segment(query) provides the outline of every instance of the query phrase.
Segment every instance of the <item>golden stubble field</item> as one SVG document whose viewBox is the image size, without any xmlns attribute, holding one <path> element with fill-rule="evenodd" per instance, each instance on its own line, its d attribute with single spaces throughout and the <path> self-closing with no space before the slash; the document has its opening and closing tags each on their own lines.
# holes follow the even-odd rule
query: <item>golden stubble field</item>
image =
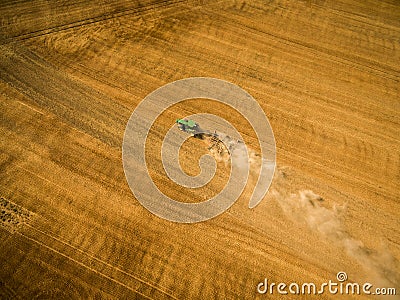
<svg viewBox="0 0 400 300">
<path fill-rule="evenodd" d="M 39 1 L 3 1 L 0 5 L 0 100 L 1 110 L 0 186 L 1 206 L 0 249 L 0 299 L 45 299 L 240 299 L 267 298 L 257 294 L 256 285 L 267 277 L 270 282 L 314 282 L 318 284 L 336 279 L 337 272 L 346 271 L 350 282 L 371 282 L 377 287 L 400 287 L 400 188 L 400 84 L 400 5 L 398 1 L 309 0 L 241 1 L 100 1 Z M 247 208 L 252 181 L 239 200 L 224 214 L 206 222 L 189 225 L 172 223 L 156 217 L 143 208 L 134 197 L 125 180 L 121 156 L 122 140 L 126 124 L 133 110 L 146 95 L 166 83 L 193 76 L 215 77 L 235 83 L 249 92 L 261 105 L 273 128 L 277 147 L 277 169 L 268 196 L 253 210 Z M 153 127 L 148 142 L 154 145 L 147 154 L 149 168 L 157 185 L 172 197 L 199 201 L 218 192 L 228 176 L 222 166 L 213 181 L 203 189 L 192 191 L 176 187 L 163 176 L 159 152 L 162 136 L 178 117 L 199 112 L 214 112 L 235 123 L 250 145 L 257 148 L 257 142 L 248 124 L 218 104 L 202 100 L 175 106 L 164 113 Z M 199 140 L 189 139 L 180 152 L 183 168 L 195 175 L 198 171 L 197 159 L 208 150 Z M 322 298 L 371 298 L 367 296 L 343 296 L 325 293 Z M 275 298 L 290 299 L 290 295 L 279 295 Z"/>
</svg>

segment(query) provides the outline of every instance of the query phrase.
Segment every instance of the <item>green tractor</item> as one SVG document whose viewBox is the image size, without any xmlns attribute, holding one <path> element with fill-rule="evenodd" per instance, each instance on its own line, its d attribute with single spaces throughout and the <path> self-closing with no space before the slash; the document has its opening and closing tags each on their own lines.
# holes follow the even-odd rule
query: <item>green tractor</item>
<svg viewBox="0 0 400 300">
<path fill-rule="evenodd" d="M 193 120 L 181 119 L 177 119 L 176 122 L 178 125 L 178 127 L 180 130 L 190 134 L 194 136 L 196 136 L 199 134 L 201 134 L 201 130 L 199 125 L 194 121 Z"/>
</svg>

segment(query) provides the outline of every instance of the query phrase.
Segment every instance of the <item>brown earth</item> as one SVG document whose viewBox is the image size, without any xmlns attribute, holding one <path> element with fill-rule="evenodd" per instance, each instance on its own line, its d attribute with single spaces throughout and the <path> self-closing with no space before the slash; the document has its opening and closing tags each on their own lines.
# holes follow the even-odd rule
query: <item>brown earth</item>
<svg viewBox="0 0 400 300">
<path fill-rule="evenodd" d="M 336 279 L 336 272 L 346 271 L 350 282 L 372 282 L 377 287 L 395 287 L 400 294 L 400 188 L 400 92 L 400 4 L 397 0 L 367 1 L 342 0 L 202 1 L 2 1 L 0 5 L 0 102 L 1 108 L 0 197 L 14 209 L 3 213 L 15 221 L 20 211 L 25 217 L 19 227 L 0 226 L 0 298 L 45 299 L 143 299 L 250 299 L 271 296 L 257 294 L 256 285 L 266 277 L 271 282 L 314 282 L 318 284 Z M 277 170 L 269 194 L 257 207 L 251 210 L 247 207 L 254 180 L 250 180 L 240 199 L 225 213 L 214 219 L 198 224 L 175 224 L 154 216 L 139 204 L 128 187 L 122 166 L 121 149 L 125 126 L 133 110 L 145 96 L 160 86 L 175 80 L 195 76 L 220 78 L 241 86 L 257 100 L 270 120 L 277 144 Z M 147 163 L 157 185 L 176 199 L 200 201 L 219 192 L 228 176 L 222 165 L 215 178 L 203 189 L 189 190 L 174 186 L 161 171 L 159 151 L 163 133 L 172 126 L 176 118 L 200 112 L 214 112 L 235 124 L 249 145 L 257 149 L 257 141 L 248 123 L 216 102 L 189 101 L 187 105 L 173 107 L 160 116 L 150 133 L 149 140 L 154 146 L 147 153 Z M 197 157 L 207 152 L 206 144 L 192 138 L 184 145 L 181 156 L 184 169 L 199 172 Z M 321 298 L 352 298 L 326 293 Z M 291 299 L 291 295 L 277 295 L 275 290 L 275 298 Z"/>
</svg>

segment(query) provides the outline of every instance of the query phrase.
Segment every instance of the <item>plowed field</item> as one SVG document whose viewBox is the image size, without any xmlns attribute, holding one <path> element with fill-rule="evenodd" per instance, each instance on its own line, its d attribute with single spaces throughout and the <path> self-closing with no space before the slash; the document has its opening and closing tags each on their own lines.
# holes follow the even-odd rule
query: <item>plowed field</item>
<svg viewBox="0 0 400 300">
<path fill-rule="evenodd" d="M 0 246 L 0 299 L 250 299 L 271 297 L 257 293 L 257 286 L 260 281 L 293 283 L 337 281 L 336 273 L 347 272 L 349 282 L 371 282 L 376 287 L 395 287 L 400 294 L 400 4 L 397 0 L 319 0 L 297 1 L 292 0 L 162 1 L 56 1 L 39 0 L 35 1 L 0 1 L 0 185 L 1 207 Z M 257 100 L 271 123 L 277 146 L 277 166 L 273 182 L 265 199 L 254 209 L 247 208 L 253 185 L 250 181 L 241 197 L 228 211 L 213 219 L 195 224 L 171 223 L 150 213 L 134 197 L 125 178 L 122 162 L 122 144 L 125 127 L 132 112 L 144 97 L 161 86 L 179 79 L 198 76 L 223 79 L 242 87 Z M 235 124 L 250 147 L 257 149 L 257 141 L 248 123 L 229 109 L 211 100 L 189 100 L 170 108 L 154 124 L 148 138 L 147 164 L 155 182 L 168 195 L 182 201 L 196 202 L 212 197 L 223 187 L 227 177 L 225 166 L 221 163 L 214 179 L 205 188 L 193 190 L 180 188 L 167 180 L 161 164 L 160 151 L 163 136 L 179 117 L 202 112 L 214 113 Z M 183 146 L 180 156 L 183 169 L 193 176 L 199 173 L 198 159 L 208 151 L 205 141 L 190 138 Z M 325 291 L 323 299 L 371 298 L 367 296 L 333 295 Z M 275 288 L 273 296 L 289 300 L 294 295 L 279 295 Z M 299 294 L 298 299 L 311 297 Z"/>
</svg>

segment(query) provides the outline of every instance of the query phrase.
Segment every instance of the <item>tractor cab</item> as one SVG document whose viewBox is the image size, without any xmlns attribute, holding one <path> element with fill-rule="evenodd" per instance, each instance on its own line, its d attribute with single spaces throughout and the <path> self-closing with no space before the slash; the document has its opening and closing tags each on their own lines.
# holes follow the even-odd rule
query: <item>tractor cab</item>
<svg viewBox="0 0 400 300">
<path fill-rule="evenodd" d="M 192 134 L 194 134 L 199 131 L 199 126 L 196 122 L 192 120 L 182 119 L 177 119 L 176 122 L 178 124 L 178 128 L 182 131 Z"/>
</svg>

